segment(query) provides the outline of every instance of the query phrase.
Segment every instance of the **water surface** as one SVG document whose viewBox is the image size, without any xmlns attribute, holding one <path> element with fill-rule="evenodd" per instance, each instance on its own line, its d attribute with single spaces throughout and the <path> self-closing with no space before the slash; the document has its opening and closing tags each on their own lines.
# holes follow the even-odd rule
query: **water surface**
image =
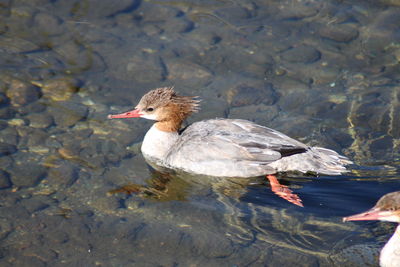
<svg viewBox="0 0 400 267">
<path fill-rule="evenodd" d="M 2 266 L 343 266 L 376 266 L 379 251 L 393 231 L 395 224 L 374 222 L 342 223 L 340 218 L 371 208 L 383 194 L 400 189 L 399 139 L 400 135 L 400 2 L 395 0 L 361 1 L 144 1 L 136 0 L 108 1 L 21 1 L 0 4 L 0 244 L 0 262 Z M 191 117 L 188 122 L 214 117 L 243 118 L 279 130 L 307 144 L 331 148 L 355 161 L 350 173 L 342 176 L 281 175 L 280 180 L 302 198 L 305 208 L 297 207 L 275 196 L 262 176 L 254 179 L 250 185 L 219 179 L 207 179 L 185 174 L 161 173 L 150 169 L 140 153 L 140 143 L 151 122 L 139 119 L 108 121 L 107 114 L 125 111 L 133 107 L 146 91 L 163 86 L 173 86 L 182 95 L 196 95 L 203 99 L 201 112 Z"/>
</svg>

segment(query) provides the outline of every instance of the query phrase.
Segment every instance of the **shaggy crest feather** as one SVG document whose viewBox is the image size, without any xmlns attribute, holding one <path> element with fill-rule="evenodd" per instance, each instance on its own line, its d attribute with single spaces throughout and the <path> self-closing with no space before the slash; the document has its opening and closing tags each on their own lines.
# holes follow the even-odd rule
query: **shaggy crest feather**
<svg viewBox="0 0 400 267">
<path fill-rule="evenodd" d="M 189 116 L 192 113 L 199 111 L 199 105 L 200 101 L 197 96 L 181 96 L 176 93 L 173 89 L 173 87 L 164 87 L 162 88 L 158 88 L 150 91 L 142 97 L 139 103 L 136 107 L 142 110 L 145 110 L 150 107 L 156 108 L 165 106 L 170 105 L 175 105 L 179 107 L 181 113 L 185 115 L 185 117 Z"/>
</svg>

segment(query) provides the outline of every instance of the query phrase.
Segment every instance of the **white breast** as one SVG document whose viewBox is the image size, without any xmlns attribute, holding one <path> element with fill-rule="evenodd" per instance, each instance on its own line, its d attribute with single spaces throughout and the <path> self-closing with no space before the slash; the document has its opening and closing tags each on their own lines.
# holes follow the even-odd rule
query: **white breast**
<svg viewBox="0 0 400 267">
<path fill-rule="evenodd" d="M 166 132 L 158 130 L 154 124 L 146 134 L 143 141 L 141 149 L 143 154 L 146 158 L 150 158 L 151 160 L 164 161 L 165 157 L 170 150 L 176 143 L 179 137 L 179 134 L 175 132 Z"/>
<path fill-rule="evenodd" d="M 399 267 L 400 265 L 400 226 L 398 226 L 394 234 L 393 235 L 384 247 L 381 252 L 380 257 L 380 266 L 385 267 Z"/>
</svg>

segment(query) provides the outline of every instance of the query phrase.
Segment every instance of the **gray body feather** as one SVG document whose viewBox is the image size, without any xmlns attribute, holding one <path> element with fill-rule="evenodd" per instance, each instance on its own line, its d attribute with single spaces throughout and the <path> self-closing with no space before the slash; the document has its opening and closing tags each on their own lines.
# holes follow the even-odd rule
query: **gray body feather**
<svg viewBox="0 0 400 267">
<path fill-rule="evenodd" d="M 240 177 L 250 177 L 289 171 L 311 172 L 330 175 L 339 175 L 346 172 L 345 165 L 353 163 L 351 161 L 332 150 L 316 147 L 310 147 L 275 130 L 255 124 L 249 121 L 236 119 L 213 119 L 194 123 L 186 128 L 180 135 L 163 159 L 157 159 L 158 162 L 167 167 L 178 168 L 188 172 L 213 176 Z"/>
</svg>

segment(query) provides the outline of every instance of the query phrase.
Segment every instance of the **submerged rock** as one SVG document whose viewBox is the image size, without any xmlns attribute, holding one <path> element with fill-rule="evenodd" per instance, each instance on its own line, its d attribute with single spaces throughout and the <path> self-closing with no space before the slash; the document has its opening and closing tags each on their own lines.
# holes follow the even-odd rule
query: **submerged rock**
<svg viewBox="0 0 400 267">
<path fill-rule="evenodd" d="M 122 79 L 127 79 L 128 77 L 132 78 L 137 81 L 144 83 L 153 81 L 160 81 L 164 80 L 166 75 L 165 68 L 161 59 L 157 55 L 153 55 L 145 53 L 141 54 L 136 54 L 132 56 L 127 58 L 124 66 L 117 67 L 120 71 L 120 73 L 115 75 Z M 124 67 L 124 69 L 120 68 Z"/>
<path fill-rule="evenodd" d="M 68 77 L 61 77 L 59 78 L 52 79 L 41 82 L 32 82 L 36 85 L 42 89 L 43 95 L 44 97 L 49 98 L 54 101 L 65 101 L 71 98 L 71 96 L 77 92 L 79 87 L 78 85 L 78 81 L 72 78 Z"/>
<path fill-rule="evenodd" d="M 280 5 L 280 11 L 277 15 L 283 19 L 288 20 L 299 20 L 316 15 L 318 12 L 318 5 L 310 5 L 305 2 L 299 1 L 301 2 L 291 1 L 289 5 L 288 3 Z"/>
<path fill-rule="evenodd" d="M 0 137 L 0 152 L 3 151 L 0 155 L 6 155 L 14 153 L 16 151 L 15 147 L 18 143 L 19 139 L 18 133 L 15 127 L 6 127 L 6 128 L 2 130 Z M 14 148 L 11 147 L 14 146 Z"/>
<path fill-rule="evenodd" d="M 231 104 L 234 107 L 238 107 L 248 105 L 257 105 L 261 103 L 268 105 L 274 104 L 277 98 L 275 93 L 271 84 L 266 84 L 265 86 L 260 88 L 256 88 L 251 86 L 241 85 L 234 89 L 236 92 L 233 97 Z"/>
<path fill-rule="evenodd" d="M 40 92 L 38 88 L 28 83 L 19 80 L 13 79 L 10 82 L 8 89 L 6 93 L 7 97 L 9 98 L 12 105 L 17 107 L 26 105 L 35 101 L 39 99 L 40 97 Z"/>
<path fill-rule="evenodd" d="M 9 100 L 5 94 L 4 93 L 0 93 L 0 107 L 6 106 L 9 102 Z"/>
<path fill-rule="evenodd" d="M 6 143 L 0 142 L 0 156 L 4 156 L 12 154 L 16 152 L 16 147 L 14 145 Z"/>
<path fill-rule="evenodd" d="M 13 118 L 15 114 L 15 110 L 10 108 L 11 107 L 6 107 L 4 108 L 0 108 L 0 119 L 9 119 Z"/>
<path fill-rule="evenodd" d="M 8 173 L 2 170 L 0 170 L 0 189 L 4 189 L 9 188 L 13 185 L 12 184 Z"/>
<path fill-rule="evenodd" d="M 34 22 L 35 26 L 39 29 L 40 33 L 44 35 L 52 35 L 61 34 L 64 30 L 63 26 L 62 21 L 61 19 L 53 15 L 41 12 L 41 13 L 36 14 L 34 18 Z"/>
<path fill-rule="evenodd" d="M 57 187 L 70 187 L 78 178 L 78 172 L 77 168 L 72 165 L 68 163 L 65 163 L 57 167 L 51 168 L 50 167 L 47 178 L 51 184 L 55 185 Z"/>
<path fill-rule="evenodd" d="M 12 181 L 15 186 L 28 187 L 32 187 L 38 184 L 46 175 L 46 168 L 38 164 L 31 163 L 25 162 L 26 163 L 20 165 L 16 165 L 10 170 L 11 178 Z"/>
<path fill-rule="evenodd" d="M 39 113 L 45 111 L 47 107 L 48 106 L 40 101 L 36 101 L 27 105 L 16 108 L 16 112 L 22 116 L 35 113 Z"/>
<path fill-rule="evenodd" d="M 316 61 L 320 59 L 321 55 L 321 53 L 315 48 L 311 46 L 307 45 L 299 45 L 301 46 L 294 47 L 284 52 L 283 52 L 281 56 L 283 60 L 293 63 L 311 63 Z"/>
<path fill-rule="evenodd" d="M 378 0 L 380 1 L 376 1 L 381 3 L 383 4 L 396 6 L 400 6 L 400 0 Z"/>
<path fill-rule="evenodd" d="M 321 36 L 332 40 L 337 42 L 341 42 L 346 43 L 351 41 L 357 38 L 359 33 L 358 32 L 355 28 L 345 24 L 343 25 L 330 25 L 325 27 L 321 27 L 319 33 Z"/>
<path fill-rule="evenodd" d="M 35 113 L 31 114 L 26 117 L 29 121 L 29 126 L 35 128 L 40 128 L 42 129 L 47 128 L 53 124 L 54 122 L 53 118 L 51 115 L 44 113 Z"/>
<path fill-rule="evenodd" d="M 60 127 L 69 127 L 74 125 L 79 121 L 87 117 L 88 112 L 88 108 L 85 106 L 81 104 L 70 102 L 59 102 L 59 104 L 57 105 L 52 106 L 48 108 L 50 114 L 51 114 L 54 119 L 55 124 Z"/>
<path fill-rule="evenodd" d="M 33 213 L 43 210 L 49 207 L 51 203 L 51 201 L 49 201 L 49 198 L 44 196 L 34 196 L 32 197 L 23 199 L 19 202 L 24 206 L 24 208 L 28 210 L 28 212 Z"/>
<path fill-rule="evenodd" d="M 170 22 L 168 23 L 162 23 L 161 27 L 165 32 L 166 34 L 177 33 L 185 33 L 191 31 L 194 27 L 194 23 L 188 20 L 183 17 L 178 17 L 180 18 L 174 18 L 167 20 Z"/>
<path fill-rule="evenodd" d="M 173 59 L 166 62 L 168 73 L 168 79 L 172 81 L 178 81 L 192 85 L 197 85 L 206 83 L 211 79 L 213 75 L 211 71 L 204 67 L 195 63 L 182 60 Z"/>
</svg>

